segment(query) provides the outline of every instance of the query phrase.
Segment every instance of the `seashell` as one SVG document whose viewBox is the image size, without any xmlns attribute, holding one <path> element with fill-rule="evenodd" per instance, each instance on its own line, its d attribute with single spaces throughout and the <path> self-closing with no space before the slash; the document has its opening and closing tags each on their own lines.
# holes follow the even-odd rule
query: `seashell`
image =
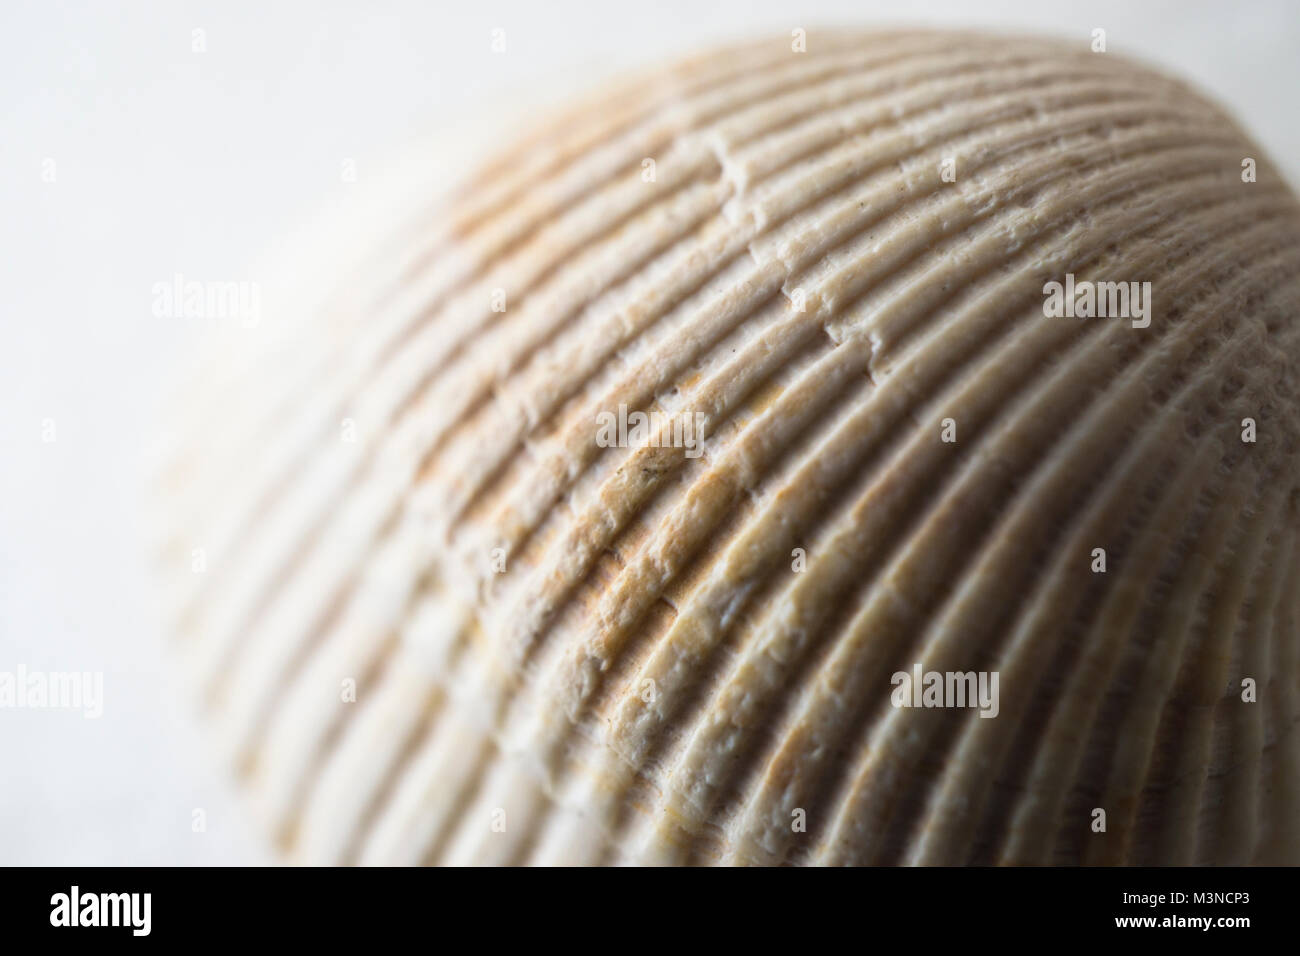
<svg viewBox="0 0 1300 956">
<path fill-rule="evenodd" d="M 166 487 L 178 654 L 220 748 L 286 860 L 305 863 L 462 864 L 1300 863 L 1298 336 L 1300 208 L 1278 171 L 1222 110 L 1177 81 L 1077 43 L 959 33 L 836 31 L 719 49 L 605 88 L 505 145 L 440 198 L 406 194 L 407 215 L 342 269 L 309 271 L 323 301 L 269 311 L 262 329 L 211 357 L 191 393 Z M 207 570 L 191 575 L 187 556 L 202 541 Z"/>
</svg>

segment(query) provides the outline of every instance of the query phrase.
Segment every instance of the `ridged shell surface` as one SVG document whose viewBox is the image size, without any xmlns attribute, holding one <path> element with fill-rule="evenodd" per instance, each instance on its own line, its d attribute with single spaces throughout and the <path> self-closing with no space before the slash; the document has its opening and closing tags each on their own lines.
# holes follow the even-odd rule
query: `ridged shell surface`
<svg viewBox="0 0 1300 956">
<path fill-rule="evenodd" d="M 306 863 L 1155 864 L 1300 862 L 1300 481 L 1295 358 L 1300 354 L 1300 207 L 1277 171 L 1222 110 L 1179 82 L 1080 43 L 970 34 L 839 30 L 718 50 L 602 88 L 498 148 L 441 195 L 410 195 L 408 215 L 342 272 L 318 276 L 334 291 L 317 307 L 268 314 L 253 347 L 213 357 L 178 416 L 185 432 L 165 483 L 178 653 L 218 742 L 286 860 Z M 996 706 L 914 706 L 904 676 L 996 675 Z M 1120 282 L 1135 293 L 1121 316 L 1053 314 L 1049 288 Z M 192 574 L 188 554 L 201 543 L 206 566 Z"/>
</svg>

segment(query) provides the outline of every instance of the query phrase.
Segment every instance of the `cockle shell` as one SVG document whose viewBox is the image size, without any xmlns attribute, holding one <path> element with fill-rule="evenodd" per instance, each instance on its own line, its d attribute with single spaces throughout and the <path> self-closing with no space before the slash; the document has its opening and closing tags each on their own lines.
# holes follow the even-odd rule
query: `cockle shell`
<svg viewBox="0 0 1300 956">
<path fill-rule="evenodd" d="M 1080 43 L 957 33 L 840 31 L 725 48 L 605 88 L 516 138 L 436 198 L 408 195 L 409 216 L 346 270 L 312 273 L 331 292 L 319 306 L 277 310 L 197 381 L 168 488 L 181 663 L 198 683 L 204 714 L 287 861 L 315 863 L 609 864 L 1300 863 L 1298 338 L 1300 331 L 1300 207 L 1275 168 L 1223 111 L 1181 83 Z M 928 673 L 996 676 L 996 706 L 912 706 L 906 681 Z M 1071 306 L 1088 283 L 1135 283 L 1127 308 L 1113 285 L 1106 317 L 1054 314 L 1051 283 L 1069 283 Z M 186 558 L 201 543 L 206 567 L 193 575 Z"/>
</svg>

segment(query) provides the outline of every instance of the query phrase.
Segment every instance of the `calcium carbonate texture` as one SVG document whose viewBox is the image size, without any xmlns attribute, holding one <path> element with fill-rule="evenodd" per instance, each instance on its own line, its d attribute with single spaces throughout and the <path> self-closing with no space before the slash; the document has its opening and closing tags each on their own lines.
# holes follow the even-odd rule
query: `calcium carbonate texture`
<svg viewBox="0 0 1300 956">
<path fill-rule="evenodd" d="M 1221 109 L 1181 83 L 1080 43 L 949 33 L 833 31 L 715 50 L 595 91 L 489 150 L 468 177 L 407 198 L 407 214 L 339 270 L 312 273 L 331 292 L 311 307 L 276 309 L 195 380 L 166 484 L 178 655 L 216 739 L 286 860 L 331 863 L 1103 864 L 1300 862 L 1300 537 L 1296 364 L 1300 349 L 1300 207 L 1272 164 Z M 205 570 L 191 574 L 190 549 L 203 546 Z"/>
</svg>

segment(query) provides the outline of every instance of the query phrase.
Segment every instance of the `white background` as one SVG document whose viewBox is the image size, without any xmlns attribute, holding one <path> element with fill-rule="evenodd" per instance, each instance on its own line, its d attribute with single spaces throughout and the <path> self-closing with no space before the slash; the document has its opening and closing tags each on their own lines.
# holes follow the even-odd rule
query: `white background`
<svg viewBox="0 0 1300 956">
<path fill-rule="evenodd" d="M 1171 68 L 1230 106 L 1295 182 L 1299 182 L 1300 2 L 1237 2 L 943 3 L 813 2 L 536 3 L 214 2 L 4 3 L 0 16 L 0 559 L 0 670 L 104 671 L 104 715 L 91 721 L 74 712 L 0 709 L 0 864 L 221 863 L 268 861 L 222 774 L 212 767 L 166 659 L 161 606 L 146 559 L 144 465 L 181 358 L 204 347 L 213 331 L 202 322 L 153 316 L 151 286 L 178 273 L 207 280 L 248 279 L 263 256 L 293 251 L 292 231 L 356 199 L 417 142 L 429 155 L 466 149 L 465 129 L 500 117 L 524 100 L 598 81 L 618 68 L 727 39 L 844 23 L 895 22 L 1000 25 L 1088 40 L 1093 27 L 1106 28 L 1109 52 L 1131 54 Z M 506 30 L 506 54 L 488 49 L 493 28 Z M 341 162 L 355 159 L 359 183 L 341 182 Z M 207 811 L 207 832 L 190 831 L 194 808 Z M 55 419 L 57 441 L 41 443 L 41 422 Z M 194 29 L 205 30 L 206 53 L 191 50 Z M 55 160 L 56 182 L 41 181 L 44 160 Z"/>
</svg>

